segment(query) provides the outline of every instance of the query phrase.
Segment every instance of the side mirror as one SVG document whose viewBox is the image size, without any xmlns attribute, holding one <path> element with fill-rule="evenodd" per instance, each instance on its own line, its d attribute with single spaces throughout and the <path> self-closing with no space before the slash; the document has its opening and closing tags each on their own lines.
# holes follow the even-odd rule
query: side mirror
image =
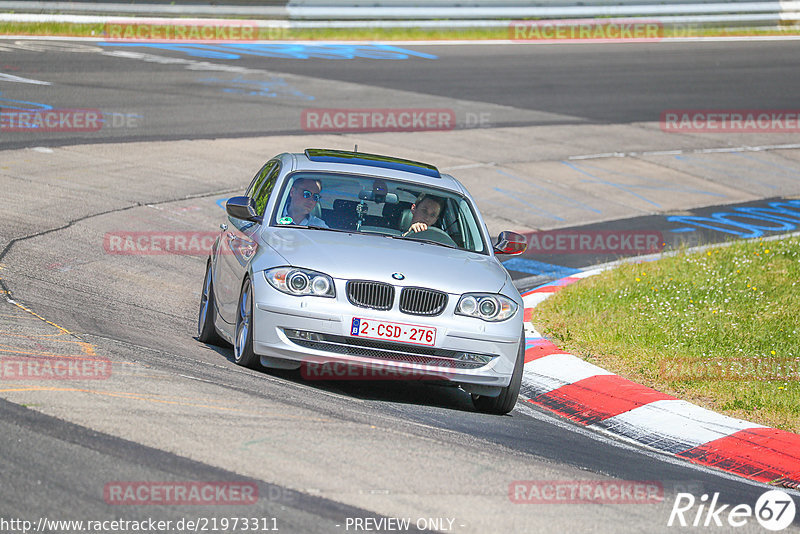
<svg viewBox="0 0 800 534">
<path fill-rule="evenodd" d="M 245 196 L 238 196 L 227 199 L 226 206 L 226 212 L 231 216 L 238 219 L 254 222 L 262 222 L 262 217 L 258 216 L 256 210 L 255 202 L 252 198 Z"/>
<path fill-rule="evenodd" d="M 523 235 L 509 231 L 504 231 L 499 234 L 497 241 L 494 245 L 493 249 L 496 254 L 502 254 L 515 255 L 523 253 L 527 248 L 527 240 Z"/>
</svg>

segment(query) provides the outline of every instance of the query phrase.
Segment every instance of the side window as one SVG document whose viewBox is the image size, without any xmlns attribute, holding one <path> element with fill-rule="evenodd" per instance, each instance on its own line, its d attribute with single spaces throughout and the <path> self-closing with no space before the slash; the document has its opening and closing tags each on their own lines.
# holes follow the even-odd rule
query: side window
<svg viewBox="0 0 800 534">
<path fill-rule="evenodd" d="M 253 198 L 254 198 L 256 205 L 256 210 L 258 215 L 263 216 L 271 193 L 273 190 L 280 172 L 280 166 L 276 161 L 271 168 L 267 169 L 264 175 L 263 185 L 261 185 L 260 189 L 255 189 L 256 192 Z"/>
<path fill-rule="evenodd" d="M 458 207 L 459 211 L 458 218 L 460 219 L 463 233 L 464 248 L 474 252 L 484 252 L 484 246 L 479 227 L 468 204 L 465 200 L 461 199 Z"/>
<path fill-rule="evenodd" d="M 252 180 L 245 193 L 245 196 L 253 197 L 255 192 L 257 191 L 263 183 L 270 170 L 275 166 L 277 162 L 273 161 L 269 161 L 262 167 Z"/>
</svg>

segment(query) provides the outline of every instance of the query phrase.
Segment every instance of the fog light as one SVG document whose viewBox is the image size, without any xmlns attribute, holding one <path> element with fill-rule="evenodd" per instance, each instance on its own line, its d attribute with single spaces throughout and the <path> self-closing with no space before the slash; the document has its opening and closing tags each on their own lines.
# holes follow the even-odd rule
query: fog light
<svg viewBox="0 0 800 534">
<path fill-rule="evenodd" d="M 303 331 L 292 329 L 284 329 L 284 332 L 289 339 L 296 339 L 310 341 L 324 341 L 324 334 L 317 333 L 313 332 Z"/>
<path fill-rule="evenodd" d="M 492 360 L 493 356 L 489 355 L 482 354 L 468 353 L 465 352 L 460 354 L 458 358 L 459 361 L 478 363 L 484 364 L 488 363 Z"/>
</svg>

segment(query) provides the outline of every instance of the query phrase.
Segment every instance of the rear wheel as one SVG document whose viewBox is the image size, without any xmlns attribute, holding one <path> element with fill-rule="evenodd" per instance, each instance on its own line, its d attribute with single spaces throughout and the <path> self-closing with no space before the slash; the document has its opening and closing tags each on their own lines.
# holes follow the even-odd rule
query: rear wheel
<svg viewBox="0 0 800 534">
<path fill-rule="evenodd" d="M 237 312 L 236 328 L 234 342 L 234 359 L 236 364 L 254 369 L 260 367 L 260 357 L 253 352 L 253 322 L 252 285 L 250 279 L 246 278 L 241 291 Z"/>
<path fill-rule="evenodd" d="M 524 365 L 525 343 L 524 329 L 521 338 L 516 361 L 511 380 L 507 387 L 502 388 L 500 395 L 493 397 L 482 396 L 473 394 L 471 395 L 474 406 L 479 412 L 501 415 L 509 413 L 514 407 L 517 401 L 520 389 Z"/>
<path fill-rule="evenodd" d="M 217 345 L 221 344 L 222 340 L 216 331 L 214 324 L 216 309 L 212 279 L 211 265 L 211 261 L 209 260 L 207 267 L 201 295 L 201 299 L 198 320 L 198 340 L 202 342 Z"/>
</svg>

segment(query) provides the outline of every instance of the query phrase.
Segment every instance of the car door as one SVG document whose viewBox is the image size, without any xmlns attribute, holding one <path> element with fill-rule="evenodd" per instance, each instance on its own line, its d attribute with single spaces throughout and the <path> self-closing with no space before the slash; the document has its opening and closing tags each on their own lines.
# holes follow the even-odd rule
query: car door
<svg viewBox="0 0 800 534">
<path fill-rule="evenodd" d="M 242 281 L 247 272 L 249 263 L 255 254 L 258 246 L 256 235 L 262 228 L 262 223 L 243 220 L 228 215 L 221 234 L 218 249 L 216 281 L 220 291 L 216 294 L 220 318 L 231 325 L 236 322 L 236 312 Z M 263 217 L 269 195 L 273 189 L 281 167 L 277 160 L 271 160 L 257 173 L 245 195 L 255 200 L 257 214 Z"/>
</svg>

